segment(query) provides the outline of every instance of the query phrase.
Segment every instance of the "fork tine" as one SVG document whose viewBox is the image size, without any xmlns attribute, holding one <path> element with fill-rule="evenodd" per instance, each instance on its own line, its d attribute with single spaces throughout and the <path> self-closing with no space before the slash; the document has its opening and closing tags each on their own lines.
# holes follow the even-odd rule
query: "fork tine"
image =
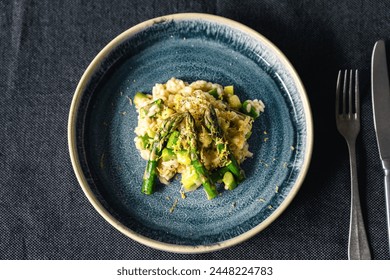
<svg viewBox="0 0 390 280">
<path fill-rule="evenodd" d="M 349 88 L 348 105 L 348 115 L 351 119 L 353 117 L 354 111 L 352 106 L 353 104 L 352 105 L 353 92 L 352 94 L 353 88 L 353 82 L 354 78 L 353 75 L 353 70 L 351 69 L 349 74 Z M 356 83 L 355 84 L 356 86 Z"/>
<path fill-rule="evenodd" d="M 341 74 L 341 70 L 339 70 L 338 75 L 336 86 L 336 108 L 335 113 L 336 111 L 336 118 L 339 115 L 340 111 L 340 95 L 341 87 L 340 82 Z"/>
<path fill-rule="evenodd" d="M 347 87 L 348 74 L 348 70 L 345 70 L 344 73 L 343 91 L 342 100 L 342 109 L 343 107 L 342 113 L 343 115 L 347 114 L 346 104 Z"/>
<path fill-rule="evenodd" d="M 359 83 L 358 74 L 358 70 L 356 70 L 355 73 L 355 109 L 356 117 L 359 118 L 360 114 L 360 102 Z"/>
</svg>

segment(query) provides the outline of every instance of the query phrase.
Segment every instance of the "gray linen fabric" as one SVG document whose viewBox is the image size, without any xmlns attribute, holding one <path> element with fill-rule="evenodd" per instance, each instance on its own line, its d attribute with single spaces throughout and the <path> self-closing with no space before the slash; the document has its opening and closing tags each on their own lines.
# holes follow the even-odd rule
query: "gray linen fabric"
<svg viewBox="0 0 390 280">
<path fill-rule="evenodd" d="M 358 142 L 358 161 L 361 196 L 373 258 L 389 260 L 384 203 L 383 174 L 379 160 L 373 126 L 369 73 L 371 51 L 376 39 L 390 39 L 390 6 L 387 1 L 341 0 L 337 1 L 249 0 L 203 1 L 199 0 L 181 1 L 136 0 L 132 1 L 66 1 L 7 0 L 0 3 L 0 259 L 346 259 L 350 200 L 348 153 L 345 142 L 336 131 L 334 117 L 334 93 L 338 68 L 359 68 L 361 72 L 362 129 Z M 284 213 L 267 229 L 244 243 L 221 251 L 206 254 L 186 255 L 162 252 L 143 246 L 121 234 L 99 216 L 87 200 L 78 184 L 72 169 L 67 149 L 67 117 L 73 93 L 83 72 L 95 55 L 113 38 L 133 25 L 154 17 L 179 12 L 197 12 L 210 13 L 230 18 L 245 24 L 261 33 L 277 45 L 292 62 L 302 79 L 312 106 L 315 132 L 315 143 L 312 164 L 307 177 L 296 198 Z"/>
</svg>

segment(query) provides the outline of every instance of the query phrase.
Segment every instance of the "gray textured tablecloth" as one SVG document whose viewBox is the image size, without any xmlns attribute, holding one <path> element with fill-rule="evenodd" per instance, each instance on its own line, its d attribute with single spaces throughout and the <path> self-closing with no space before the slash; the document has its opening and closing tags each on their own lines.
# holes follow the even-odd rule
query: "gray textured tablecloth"
<svg viewBox="0 0 390 280">
<path fill-rule="evenodd" d="M 362 128 L 358 143 L 358 162 L 361 197 L 373 259 L 389 259 L 385 214 L 383 175 L 377 149 L 373 125 L 370 86 L 370 59 L 373 45 L 377 39 L 390 39 L 390 4 L 387 0 L 377 1 L 306 1 L 284 0 L 170 1 L 139 0 L 131 1 L 67 1 L 1 0 L 0 6 L 0 259 L 7 259 L 346 259 L 348 235 L 350 200 L 349 164 L 346 143 L 336 130 L 334 116 L 335 81 L 339 68 L 358 68 L 360 72 L 362 104 Z M 73 93 L 83 72 L 93 58 L 109 41 L 128 28 L 145 20 L 159 16 L 178 12 L 199 12 L 215 14 L 236 20 L 258 31 L 278 46 L 290 60 L 302 79 L 311 103 L 314 118 L 315 142 L 311 167 L 304 183 L 296 198 L 284 213 L 264 231 L 242 244 L 217 252 L 195 255 L 183 255 L 158 251 L 137 243 L 117 231 L 94 210 L 83 193 L 72 170 L 67 147 L 67 119 Z"/>
</svg>

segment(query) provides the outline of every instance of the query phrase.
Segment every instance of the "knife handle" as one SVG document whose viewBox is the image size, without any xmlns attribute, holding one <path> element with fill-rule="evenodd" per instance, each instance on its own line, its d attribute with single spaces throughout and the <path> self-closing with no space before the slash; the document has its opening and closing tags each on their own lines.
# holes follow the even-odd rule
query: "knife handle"
<svg viewBox="0 0 390 280">
<path fill-rule="evenodd" d="M 385 174 L 384 183 L 385 189 L 385 193 L 386 211 L 386 215 L 388 232 L 389 246 L 389 254 L 390 252 L 390 160 L 386 161 L 385 160 L 381 163 L 383 163 L 383 166 Z"/>
</svg>

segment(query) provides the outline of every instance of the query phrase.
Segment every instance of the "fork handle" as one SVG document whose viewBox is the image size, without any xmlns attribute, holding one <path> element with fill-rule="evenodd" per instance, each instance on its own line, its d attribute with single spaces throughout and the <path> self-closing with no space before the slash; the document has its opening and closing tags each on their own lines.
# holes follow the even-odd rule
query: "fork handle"
<svg viewBox="0 0 390 280">
<path fill-rule="evenodd" d="M 366 232 L 365 230 L 361 206 L 360 202 L 357 173 L 356 156 L 355 141 L 350 141 L 348 145 L 350 157 L 351 188 L 351 205 L 350 228 L 349 234 L 348 253 L 348 258 L 351 260 L 356 260 L 363 259 L 367 260 L 371 259 L 371 255 Z"/>
</svg>

